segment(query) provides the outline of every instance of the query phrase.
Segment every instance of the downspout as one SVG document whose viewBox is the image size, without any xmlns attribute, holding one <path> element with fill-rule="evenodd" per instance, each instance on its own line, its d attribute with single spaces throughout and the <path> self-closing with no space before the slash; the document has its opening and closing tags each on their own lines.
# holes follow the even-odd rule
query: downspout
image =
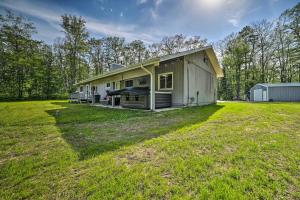
<svg viewBox="0 0 300 200">
<path fill-rule="evenodd" d="M 153 93 L 153 90 L 155 90 L 153 87 L 153 74 L 147 69 L 142 65 L 141 64 L 141 68 L 150 75 L 150 110 L 153 110 L 154 112 L 155 108 L 154 106 L 153 108 L 153 95 L 152 97 Z"/>
</svg>

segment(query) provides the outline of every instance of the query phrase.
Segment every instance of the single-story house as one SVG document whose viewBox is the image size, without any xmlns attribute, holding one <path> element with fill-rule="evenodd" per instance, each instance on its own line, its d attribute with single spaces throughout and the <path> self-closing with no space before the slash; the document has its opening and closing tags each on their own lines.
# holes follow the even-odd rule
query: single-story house
<svg viewBox="0 0 300 200">
<path fill-rule="evenodd" d="M 261 84 L 257 84 L 253 87 L 250 90 L 250 101 L 258 102 L 269 101 L 276 101 L 291 102 L 300 101 L 300 83 L 263 83 Z"/>
<path fill-rule="evenodd" d="M 78 97 L 94 103 L 109 104 L 113 106 L 117 105 L 123 107 L 149 109 L 153 110 L 156 108 L 211 104 L 217 101 L 217 78 L 223 76 L 222 70 L 218 62 L 215 52 L 211 46 L 180 52 L 175 54 L 163 56 L 146 61 L 142 63 L 136 64 L 130 66 L 116 67 L 108 72 L 82 81 L 76 84 Z"/>
</svg>

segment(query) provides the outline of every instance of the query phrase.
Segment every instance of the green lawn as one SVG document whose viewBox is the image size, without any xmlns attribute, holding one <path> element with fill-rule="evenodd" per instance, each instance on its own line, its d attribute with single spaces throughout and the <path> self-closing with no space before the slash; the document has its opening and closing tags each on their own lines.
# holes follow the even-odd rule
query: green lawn
<svg viewBox="0 0 300 200">
<path fill-rule="evenodd" d="M 188 108 L 159 113 L 140 111 L 107 109 L 82 105 L 69 104 L 64 101 L 36 101 L 24 102 L 0 103 L 0 199 L 7 199 L 156 199 L 300 199 L 300 103 L 223 103 L 209 106 Z"/>
</svg>

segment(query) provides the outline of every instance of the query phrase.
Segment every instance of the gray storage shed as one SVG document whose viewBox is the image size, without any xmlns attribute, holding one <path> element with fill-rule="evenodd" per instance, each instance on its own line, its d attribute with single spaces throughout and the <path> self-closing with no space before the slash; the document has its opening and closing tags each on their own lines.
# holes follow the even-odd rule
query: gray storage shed
<svg viewBox="0 0 300 200">
<path fill-rule="evenodd" d="M 300 101 L 300 83 L 271 83 L 273 84 L 267 83 L 263 83 L 261 84 L 257 84 L 253 87 L 250 90 L 250 101 L 258 102 L 269 101 L 276 101 L 291 102 Z"/>
</svg>

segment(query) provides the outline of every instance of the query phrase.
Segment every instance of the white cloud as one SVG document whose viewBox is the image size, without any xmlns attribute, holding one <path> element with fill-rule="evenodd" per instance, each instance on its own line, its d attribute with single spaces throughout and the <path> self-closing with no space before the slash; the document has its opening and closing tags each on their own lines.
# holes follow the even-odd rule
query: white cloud
<svg viewBox="0 0 300 200">
<path fill-rule="evenodd" d="M 228 19 L 228 22 L 234 26 L 234 27 L 238 27 L 239 21 L 236 19 Z"/>
<path fill-rule="evenodd" d="M 163 1 L 164 0 L 153 0 L 152 2 L 154 3 L 155 7 L 159 6 Z M 148 2 L 148 0 L 137 0 L 137 4 L 144 4 Z"/>
<path fill-rule="evenodd" d="M 269 0 L 270 4 L 274 4 L 280 1 L 278 0 Z"/>
<path fill-rule="evenodd" d="M 156 10 L 151 8 L 149 11 L 151 16 L 153 19 L 157 19 L 158 17 L 157 11 Z"/>
<path fill-rule="evenodd" d="M 137 4 L 143 4 L 147 2 L 147 0 L 137 0 Z"/>
<path fill-rule="evenodd" d="M 38 21 L 33 24 L 37 27 L 37 34 L 33 36 L 35 38 L 40 40 L 44 40 L 46 42 L 52 43 L 55 38 L 63 36 L 62 32 L 61 31 L 59 23 L 61 18 L 59 13 L 57 12 L 65 13 L 62 11 L 58 7 L 56 11 L 50 10 L 46 10 L 37 6 L 38 5 L 30 5 L 29 7 L 26 1 L 14 2 L 10 2 L 2 1 L 4 2 L 0 2 L 0 6 L 4 7 L 8 9 L 14 10 L 23 14 L 25 14 L 35 18 L 40 19 L 46 22 L 46 24 Z"/>
<path fill-rule="evenodd" d="M 156 40 L 156 37 L 152 34 L 148 34 L 141 31 L 139 31 L 139 29 L 136 25 L 130 24 L 123 25 L 119 24 L 117 24 L 105 23 L 95 19 L 90 18 L 86 18 L 86 25 L 87 29 L 95 33 L 108 36 L 117 36 L 126 38 L 129 41 L 136 40 L 138 39 L 143 41 L 146 43 L 151 43 Z"/>
<path fill-rule="evenodd" d="M 160 5 L 163 1 L 164 0 L 154 0 L 155 5 L 156 7 Z"/>
<path fill-rule="evenodd" d="M 149 11 L 151 18 L 155 20 L 159 17 L 159 8 L 161 4 L 163 1 L 164 0 L 154 0 L 154 7 L 150 8 Z"/>
<path fill-rule="evenodd" d="M 28 4 L 24 2 L 26 2 L 27 1 L 11 2 L 7 3 L 9 2 L 3 1 L 5 2 L 0 2 L 0 5 L 6 8 L 17 11 L 22 13 L 27 14 L 34 17 L 41 18 L 46 21 L 48 22 L 52 22 L 59 21 L 60 19 L 60 15 L 57 15 L 57 11 L 55 12 L 49 10 L 48 9 L 46 13 L 45 10 L 33 5 L 28 6 Z"/>
<path fill-rule="evenodd" d="M 0 2 L 0 6 L 14 10 L 19 12 L 47 22 L 48 26 L 43 25 L 35 23 L 37 26 L 38 34 L 42 39 L 46 40 L 47 35 L 53 41 L 54 37 L 62 36 L 61 29 L 59 24 L 61 19 L 61 15 L 65 13 L 78 14 L 74 11 L 70 11 L 62 10 L 58 8 L 48 8 L 50 7 L 35 4 L 25 1 L 19 2 Z M 103 36 L 107 36 L 111 35 L 115 36 L 124 37 L 129 41 L 140 39 L 146 43 L 150 43 L 157 40 L 157 37 L 161 37 L 158 33 L 154 34 L 155 31 L 148 31 L 144 30 L 136 25 L 130 24 L 121 24 L 105 22 L 101 21 L 101 20 L 86 16 L 82 16 L 86 21 L 86 27 L 91 33 Z M 119 16 L 123 16 L 123 12 L 121 12 Z M 111 13 L 114 10 L 110 9 Z M 147 33 L 151 33 L 151 35 Z"/>
<path fill-rule="evenodd" d="M 126 20 L 120 20 L 120 18 L 124 18 L 132 14 L 124 7 L 119 11 L 113 7 L 105 7 L 101 3 L 98 11 L 105 15 L 113 16 L 114 13 L 118 18 L 113 18 L 122 22 L 114 21 L 108 21 L 102 18 L 94 18 L 86 16 L 81 16 L 87 21 L 87 28 L 91 35 L 96 37 L 112 35 L 124 37 L 128 40 L 140 39 L 148 43 L 159 40 L 164 36 L 178 33 L 182 33 L 188 35 L 199 35 L 213 40 L 222 39 L 228 33 L 236 30 L 243 25 L 248 20 L 254 17 L 266 5 L 257 3 L 260 0 L 255 0 L 251 1 L 247 0 L 167 0 L 134 0 L 133 4 L 137 7 L 135 8 L 129 8 L 131 12 L 138 12 L 133 14 L 139 14 L 138 19 L 131 22 L 126 22 Z M 37 26 L 40 35 L 51 37 L 57 33 L 61 34 L 61 29 L 59 25 L 60 21 L 60 16 L 65 13 L 69 13 L 78 15 L 83 14 L 78 10 L 77 12 L 66 8 L 64 10 L 60 7 L 55 7 L 54 4 L 49 5 L 43 1 L 37 1 L 34 3 L 28 0 L 16 1 L 0 0 L 0 6 L 6 7 L 40 19 L 35 22 L 43 20 L 44 27 Z M 100 2 L 105 0 L 94 0 Z M 140 6 L 142 3 L 147 5 Z M 269 1 L 277 1 L 275 0 L 266 0 Z M 138 9 L 144 9 L 139 11 Z"/>
</svg>

